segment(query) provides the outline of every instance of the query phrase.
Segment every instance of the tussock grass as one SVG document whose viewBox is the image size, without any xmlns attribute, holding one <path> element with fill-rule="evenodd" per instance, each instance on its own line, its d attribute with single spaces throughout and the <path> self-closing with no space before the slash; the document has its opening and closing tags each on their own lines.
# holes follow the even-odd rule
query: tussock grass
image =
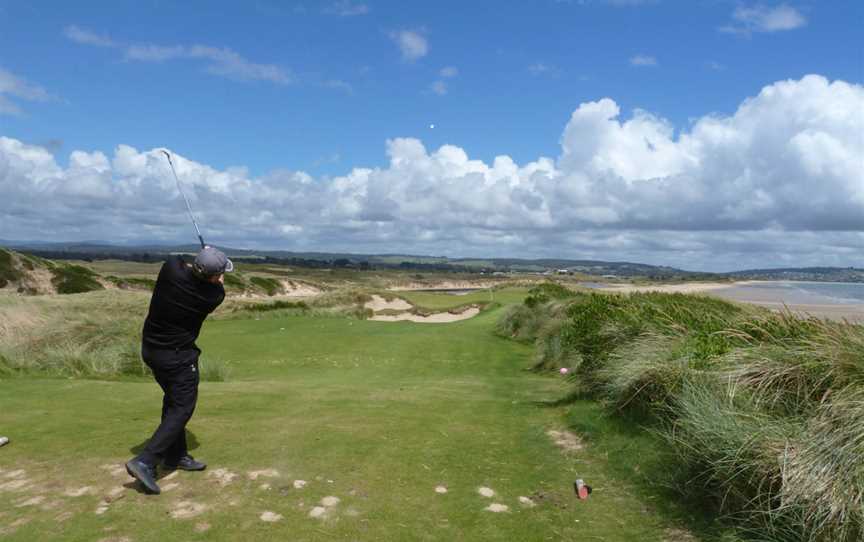
<svg viewBox="0 0 864 542">
<path fill-rule="evenodd" d="M 688 497 L 705 499 L 750 537 L 761 540 L 808 541 L 854 541 L 864 536 L 864 327 L 749 308 L 707 297 L 678 294 L 644 293 L 626 295 L 578 293 L 562 298 L 538 295 L 505 313 L 497 325 L 499 334 L 535 343 L 535 371 L 574 368 L 574 383 L 591 396 L 608 404 L 613 412 L 623 415 L 637 414 L 666 439 L 677 462 L 675 483 Z"/>
<path fill-rule="evenodd" d="M 115 290 L 54 297 L 0 297 L 0 374 L 34 374 L 86 378 L 113 378 L 127 376 L 148 376 L 150 371 L 140 358 L 141 329 L 147 312 L 149 294 L 144 292 Z M 218 360 L 208 361 L 202 366 L 201 377 L 205 380 L 225 380 L 228 369 Z"/>
<path fill-rule="evenodd" d="M 364 308 L 365 303 L 372 299 L 370 294 L 365 290 L 354 288 L 344 288 L 327 291 L 314 297 L 295 301 L 281 300 L 251 303 L 240 300 L 229 300 L 226 304 L 227 311 L 216 317 L 223 319 L 231 319 L 262 318 L 275 319 L 295 315 L 318 316 L 334 316 L 364 319 L 370 316 L 372 311 Z"/>
<path fill-rule="evenodd" d="M 58 294 L 70 294 L 81 293 L 104 289 L 102 285 L 97 279 L 98 275 L 89 269 L 82 266 L 65 264 L 56 266 L 50 270 L 53 276 L 52 282 Z"/>
</svg>

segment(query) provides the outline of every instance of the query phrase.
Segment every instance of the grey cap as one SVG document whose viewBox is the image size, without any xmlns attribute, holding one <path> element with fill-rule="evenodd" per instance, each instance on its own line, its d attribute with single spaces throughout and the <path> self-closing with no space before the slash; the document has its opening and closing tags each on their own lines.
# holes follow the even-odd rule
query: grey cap
<svg viewBox="0 0 864 542">
<path fill-rule="evenodd" d="M 233 264 L 223 252 L 213 247 L 207 246 L 200 251 L 195 259 L 195 265 L 199 272 L 205 275 L 215 275 L 227 272 L 232 272 L 234 268 Z"/>
</svg>

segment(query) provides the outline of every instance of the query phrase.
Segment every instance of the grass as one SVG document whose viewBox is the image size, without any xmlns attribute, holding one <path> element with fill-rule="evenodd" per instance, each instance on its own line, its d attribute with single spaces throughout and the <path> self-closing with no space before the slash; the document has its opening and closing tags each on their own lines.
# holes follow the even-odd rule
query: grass
<svg viewBox="0 0 864 542">
<path fill-rule="evenodd" d="M 0 374 L 13 375 L 40 375 L 110 379 L 149 375 L 149 370 L 140 359 L 141 326 L 147 313 L 149 293 L 137 291 L 102 291 L 59 297 L 29 297 L 7 296 L 0 297 Z M 221 361 L 205 359 L 201 374 L 202 379 L 224 380 L 228 372 Z"/>
<path fill-rule="evenodd" d="M 52 282 L 58 294 L 70 294 L 81 293 L 103 289 L 102 285 L 97 279 L 97 274 L 91 270 L 85 267 L 76 265 L 64 264 L 53 267 L 51 270 L 53 276 Z"/>
<path fill-rule="evenodd" d="M 0 289 L 6 286 L 11 282 L 19 280 L 22 276 L 22 273 L 15 267 L 13 256 L 10 252 L 0 248 Z"/>
<path fill-rule="evenodd" d="M 221 467 L 239 475 L 224 487 L 207 474 L 180 473 L 176 488 L 152 498 L 126 488 L 101 516 L 94 512 L 106 493 L 129 480 L 122 472 L 115 478 L 99 465 L 120 465 L 151 432 L 159 414 L 161 393 L 151 380 L 130 376 L 115 380 L 46 378 L 32 374 L 0 379 L 3 402 L 2 432 L 13 440 L 0 451 L 0 486 L 13 465 L 31 485 L 0 491 L 0 527 L 8 540 L 133 538 L 137 542 L 172 540 L 521 540 L 691 540 L 682 529 L 700 524 L 650 483 L 664 450 L 660 439 L 633 431 L 606 415 L 595 402 L 579 401 L 564 407 L 549 406 L 548 400 L 568 393 L 563 381 L 523 371 L 532 347 L 496 336 L 492 330 L 506 308 L 492 308 L 477 317 L 454 324 L 385 323 L 341 317 L 298 315 L 256 319 L 215 319 L 205 323 L 200 343 L 205 357 L 215 355 L 232 377 L 226 382 L 203 382 L 198 409 L 189 428 L 194 455 L 210 462 L 210 472 Z M 147 293 L 115 290 L 48 299 L 34 298 L 3 301 L 2 310 L 18 319 L 14 330 L 29 329 L 33 322 L 57 323 L 64 318 L 92 319 L 97 312 L 118 315 L 139 326 Z M 570 426 L 584 432 L 586 449 L 566 455 L 551 442 L 545 431 Z M 342 499 L 325 521 L 309 518 L 309 510 L 328 494 Z M 204 510 L 194 519 L 171 519 L 181 500 L 201 504 Z M 572 496 L 574 479 L 583 477 L 595 490 L 591 499 L 581 503 Z M 277 477 L 250 481 L 247 471 L 276 468 Z M 362 293 L 331 293 L 331 301 L 358 301 Z M 264 523 L 258 518 L 265 510 L 284 515 L 282 522 Z M 495 514 L 483 509 L 493 501 L 509 505 L 509 513 Z M 64 490 L 91 486 L 93 490 L 82 497 L 63 497 Z M 476 494 L 479 486 L 492 487 L 498 495 L 490 500 Z M 532 495 L 539 506 L 523 509 L 516 498 Z M 308 480 L 306 489 L 293 489 L 295 479 Z M 446 496 L 433 491 L 439 483 L 449 487 Z M 434 303 L 446 305 L 453 300 L 444 295 Z M 18 507 L 40 495 L 42 502 Z M 18 332 L 0 336 L 4 344 Z"/>
<path fill-rule="evenodd" d="M 535 370 L 542 372 L 565 366 L 573 370 L 573 397 L 588 397 L 601 401 L 615 415 L 640 421 L 665 440 L 676 455 L 668 470 L 677 476 L 669 482 L 691 502 L 701 502 L 726 518 L 727 523 L 751 539 L 784 541 L 859 540 L 864 534 L 864 473 L 860 458 L 864 448 L 864 419 L 859 414 L 864 396 L 864 327 L 748 308 L 707 297 L 652 293 L 627 296 L 585 293 L 555 297 L 535 287 L 522 306 L 510 309 L 498 323 L 498 333 L 535 344 Z"/>
</svg>

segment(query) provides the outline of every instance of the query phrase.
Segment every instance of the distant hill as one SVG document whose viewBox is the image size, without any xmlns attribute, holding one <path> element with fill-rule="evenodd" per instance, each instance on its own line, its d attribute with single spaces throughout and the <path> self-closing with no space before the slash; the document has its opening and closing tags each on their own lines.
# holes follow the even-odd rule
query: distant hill
<svg viewBox="0 0 864 542">
<path fill-rule="evenodd" d="M 771 269 L 757 269 L 723 273 L 694 272 L 670 267 L 627 262 L 614 262 L 595 260 L 495 258 L 455 258 L 402 254 L 368 254 L 239 249 L 230 247 L 219 247 L 236 261 L 268 263 L 313 268 L 393 269 L 486 274 L 491 273 L 563 273 L 584 275 L 601 279 L 642 279 L 667 281 L 686 280 L 797 280 L 851 282 L 864 282 L 864 269 L 825 267 Z M 168 254 L 179 253 L 194 254 L 200 249 L 196 244 L 180 245 L 116 245 L 101 241 L 93 241 L 70 243 L 18 242 L 0 240 L 0 244 L 53 260 L 96 260 L 113 259 L 146 262 L 161 261 Z"/>
<path fill-rule="evenodd" d="M 847 268 L 825 267 L 810 267 L 806 268 L 763 269 L 739 271 L 727 274 L 737 280 L 780 280 L 803 281 L 838 282 L 864 282 L 864 269 L 851 267 Z"/>
</svg>

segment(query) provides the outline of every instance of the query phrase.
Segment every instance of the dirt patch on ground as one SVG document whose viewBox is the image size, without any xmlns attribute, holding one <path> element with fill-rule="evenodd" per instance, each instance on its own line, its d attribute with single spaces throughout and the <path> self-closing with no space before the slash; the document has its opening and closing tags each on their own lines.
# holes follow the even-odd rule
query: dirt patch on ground
<svg viewBox="0 0 864 542">
<path fill-rule="evenodd" d="M 66 490 L 63 494 L 68 497 L 80 497 L 92 493 L 92 486 L 84 486 L 79 488 L 71 488 Z"/>
<path fill-rule="evenodd" d="M 17 478 L 4 482 L 0 483 L 0 491 L 16 491 L 26 489 L 31 486 L 31 481 L 26 478 Z"/>
<path fill-rule="evenodd" d="M 17 509 L 18 508 L 40 505 L 45 499 L 45 496 L 39 495 L 20 501 L 15 505 Z"/>
<path fill-rule="evenodd" d="M 408 321 L 420 323 L 449 323 L 469 319 L 479 314 L 481 310 L 477 307 L 471 307 L 459 313 L 451 313 L 447 312 L 441 313 L 437 313 L 426 316 L 419 315 L 411 313 L 404 313 L 393 315 L 376 315 L 370 318 L 370 320 L 395 322 L 396 321 Z"/>
<path fill-rule="evenodd" d="M 445 494 L 449 491 L 448 490 L 445 486 L 439 486 L 436 486 L 435 491 L 436 493 L 441 494 Z"/>
<path fill-rule="evenodd" d="M 565 430 L 560 431 L 556 430 L 548 430 L 547 434 L 557 446 L 561 448 L 566 452 L 576 452 L 582 450 L 584 447 L 580 438 L 573 433 Z"/>
<path fill-rule="evenodd" d="M 339 498 L 334 496 L 328 496 L 321 499 L 321 505 L 329 508 L 337 505 L 341 502 Z"/>
<path fill-rule="evenodd" d="M 324 519 L 327 514 L 327 509 L 322 506 L 316 506 L 311 509 L 309 513 L 309 517 L 319 519 Z"/>
<path fill-rule="evenodd" d="M 307 482 L 303 480 L 294 480 L 293 485 L 294 489 L 303 489 L 307 484 Z"/>
<path fill-rule="evenodd" d="M 222 487 L 226 486 L 232 482 L 237 478 L 237 474 L 227 469 L 217 469 L 209 473 L 207 477 L 214 478 Z"/>
<path fill-rule="evenodd" d="M 274 478 L 279 476 L 279 472 L 274 469 L 266 469 L 262 470 L 251 471 L 247 472 L 247 477 L 251 480 L 257 480 L 259 477 Z"/>
<path fill-rule="evenodd" d="M 496 513 L 508 512 L 510 508 L 506 505 L 498 503 L 493 503 L 486 507 L 484 510 Z"/>
<path fill-rule="evenodd" d="M 104 464 L 99 467 L 109 472 L 113 476 L 118 477 L 127 475 L 127 473 L 124 465 L 112 464 Z"/>
<path fill-rule="evenodd" d="M 176 506 L 170 513 L 171 517 L 175 519 L 187 519 L 198 516 L 207 510 L 207 506 L 203 504 L 190 501 L 181 501 L 176 504 Z"/>
<path fill-rule="evenodd" d="M 364 304 L 364 307 L 377 312 L 385 310 L 393 310 L 404 311 L 412 309 L 412 305 L 403 299 L 399 298 L 394 298 L 393 300 L 389 301 L 383 297 L 378 295 L 372 295 L 372 300 Z"/>
<path fill-rule="evenodd" d="M 493 489 L 486 487 L 479 487 L 477 490 L 478 494 L 479 494 L 484 497 L 490 498 L 494 496 L 495 496 L 495 492 Z"/>
<path fill-rule="evenodd" d="M 677 528 L 669 528 L 664 531 L 663 538 L 663 542 L 698 542 L 699 539 L 694 536 L 693 534 L 686 530 Z"/>
<path fill-rule="evenodd" d="M 519 498 L 518 499 L 521 505 L 528 508 L 532 508 L 536 506 L 536 503 L 531 499 L 527 497 L 523 496 L 519 496 Z"/>
<path fill-rule="evenodd" d="M 266 522 L 275 522 L 279 521 L 283 519 L 283 515 L 270 511 L 264 511 L 260 516 L 260 520 Z"/>
</svg>

